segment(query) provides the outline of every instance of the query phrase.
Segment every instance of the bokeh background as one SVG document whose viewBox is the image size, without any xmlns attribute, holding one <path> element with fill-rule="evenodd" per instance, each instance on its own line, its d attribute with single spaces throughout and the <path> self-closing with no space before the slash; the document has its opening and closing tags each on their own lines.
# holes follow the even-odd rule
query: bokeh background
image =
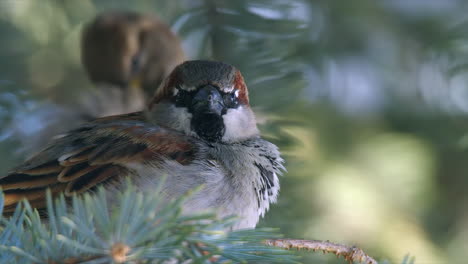
<svg viewBox="0 0 468 264">
<path fill-rule="evenodd" d="M 263 134 L 280 146 L 287 161 L 288 172 L 282 179 L 280 202 L 272 208 L 260 225 L 279 228 L 287 237 L 330 240 L 359 246 L 378 259 L 399 263 L 408 254 L 416 258 L 416 263 L 468 263 L 468 16 L 468 2 L 458 0 L 355 0 L 351 1 L 313 0 L 188 0 L 182 1 L 0 0 L 0 176 L 29 155 L 22 144 L 46 127 L 49 121 L 54 119 L 58 105 L 72 104 L 81 93 L 93 88 L 82 69 L 79 54 L 79 40 L 82 26 L 100 12 L 111 9 L 119 9 L 156 13 L 180 35 L 189 58 L 205 58 L 221 60 L 235 65 L 242 71 L 250 89 L 251 103 L 264 119 L 261 127 Z M 333 256 L 304 253 L 303 263 L 344 263 Z"/>
</svg>

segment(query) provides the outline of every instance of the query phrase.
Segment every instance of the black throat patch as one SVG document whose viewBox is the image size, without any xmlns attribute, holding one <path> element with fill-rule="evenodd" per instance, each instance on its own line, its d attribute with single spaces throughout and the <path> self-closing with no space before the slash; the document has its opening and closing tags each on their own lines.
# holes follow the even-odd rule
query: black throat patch
<svg viewBox="0 0 468 264">
<path fill-rule="evenodd" d="M 191 122 L 191 126 L 194 131 L 202 138 L 208 141 L 216 142 L 221 140 L 222 136 L 224 135 L 225 129 L 224 121 L 222 116 L 216 114 L 204 113 L 194 113 Z"/>
</svg>

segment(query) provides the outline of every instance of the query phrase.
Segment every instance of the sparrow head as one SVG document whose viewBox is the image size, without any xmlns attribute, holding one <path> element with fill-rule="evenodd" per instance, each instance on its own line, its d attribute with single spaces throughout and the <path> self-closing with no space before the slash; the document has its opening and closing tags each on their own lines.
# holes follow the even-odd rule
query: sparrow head
<svg viewBox="0 0 468 264">
<path fill-rule="evenodd" d="M 155 122 L 166 125 L 181 132 L 198 137 L 211 142 L 238 142 L 258 135 L 255 118 L 249 104 L 248 91 L 240 71 L 231 65 L 220 62 L 196 60 L 186 62 L 176 67 L 170 75 L 156 92 L 155 96 L 149 105 L 149 113 Z"/>
<path fill-rule="evenodd" d="M 178 38 L 167 25 L 163 23 L 154 16 L 130 12 L 107 12 L 99 15 L 83 29 L 81 48 L 81 56 L 84 67 L 93 82 L 109 84 L 124 88 L 130 88 L 135 87 L 144 89 L 147 96 L 151 97 L 154 91 L 175 66 L 184 61 L 185 56 Z"/>
</svg>

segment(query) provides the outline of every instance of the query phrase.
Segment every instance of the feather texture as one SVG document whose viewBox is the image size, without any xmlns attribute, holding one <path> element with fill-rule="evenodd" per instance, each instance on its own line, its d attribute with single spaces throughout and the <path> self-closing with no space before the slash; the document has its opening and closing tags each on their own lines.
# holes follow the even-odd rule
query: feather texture
<svg viewBox="0 0 468 264">
<path fill-rule="evenodd" d="M 44 150 L 0 179 L 0 184 L 5 192 L 5 205 L 12 208 L 23 198 L 34 200 L 43 197 L 45 189 L 54 185 L 54 190 L 60 191 L 64 190 L 66 195 L 83 192 L 92 189 L 97 185 L 111 180 L 115 180 L 124 175 L 133 175 L 124 165 L 131 162 L 150 162 L 160 159 L 166 159 L 173 160 L 182 164 L 188 164 L 193 158 L 194 146 L 189 142 L 186 136 L 158 126 L 149 126 L 144 122 L 143 114 L 139 112 L 126 115 L 115 116 L 98 119 L 68 133 L 55 140 Z M 37 207 L 42 207 L 46 204 L 42 204 Z"/>
</svg>

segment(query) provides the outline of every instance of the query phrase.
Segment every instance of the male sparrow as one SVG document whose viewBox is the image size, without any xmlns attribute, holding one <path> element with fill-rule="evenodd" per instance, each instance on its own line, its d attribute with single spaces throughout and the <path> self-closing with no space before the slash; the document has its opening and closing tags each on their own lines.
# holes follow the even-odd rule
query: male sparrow
<svg viewBox="0 0 468 264">
<path fill-rule="evenodd" d="M 184 61 L 185 57 L 179 38 L 171 31 L 170 27 L 152 15 L 146 15 L 128 11 L 118 12 L 113 11 L 100 14 L 84 28 L 82 35 L 81 52 L 82 63 L 91 81 L 98 85 L 95 93 L 85 97 L 82 103 L 90 116 L 96 117 L 133 112 L 142 110 L 146 104 L 145 100 L 153 95 L 154 91 L 176 66 Z"/>
<path fill-rule="evenodd" d="M 53 140 L 48 147 L 0 179 L 0 185 L 5 195 L 5 211 L 10 213 L 22 198 L 28 199 L 35 208 L 45 208 L 44 192 L 49 187 L 54 195 L 62 191 L 67 195 L 89 191 L 102 184 L 109 189 L 120 189 L 126 182 L 123 178 L 129 178 L 142 192 L 153 192 L 164 177 L 161 195 L 166 198 L 177 198 L 193 188 L 202 185 L 201 189 L 188 199 L 183 208 L 185 213 L 196 212 L 207 209 L 214 209 L 220 217 L 235 215 L 240 216 L 233 229 L 253 228 L 269 208 L 269 204 L 276 201 L 279 189 L 278 175 L 283 171 L 283 161 L 276 146 L 260 137 L 254 114 L 250 108 L 247 89 L 240 71 L 230 65 L 220 62 L 198 60 L 186 62 L 176 67 L 158 90 L 145 111 L 100 118 L 85 124 Z"/>
</svg>

